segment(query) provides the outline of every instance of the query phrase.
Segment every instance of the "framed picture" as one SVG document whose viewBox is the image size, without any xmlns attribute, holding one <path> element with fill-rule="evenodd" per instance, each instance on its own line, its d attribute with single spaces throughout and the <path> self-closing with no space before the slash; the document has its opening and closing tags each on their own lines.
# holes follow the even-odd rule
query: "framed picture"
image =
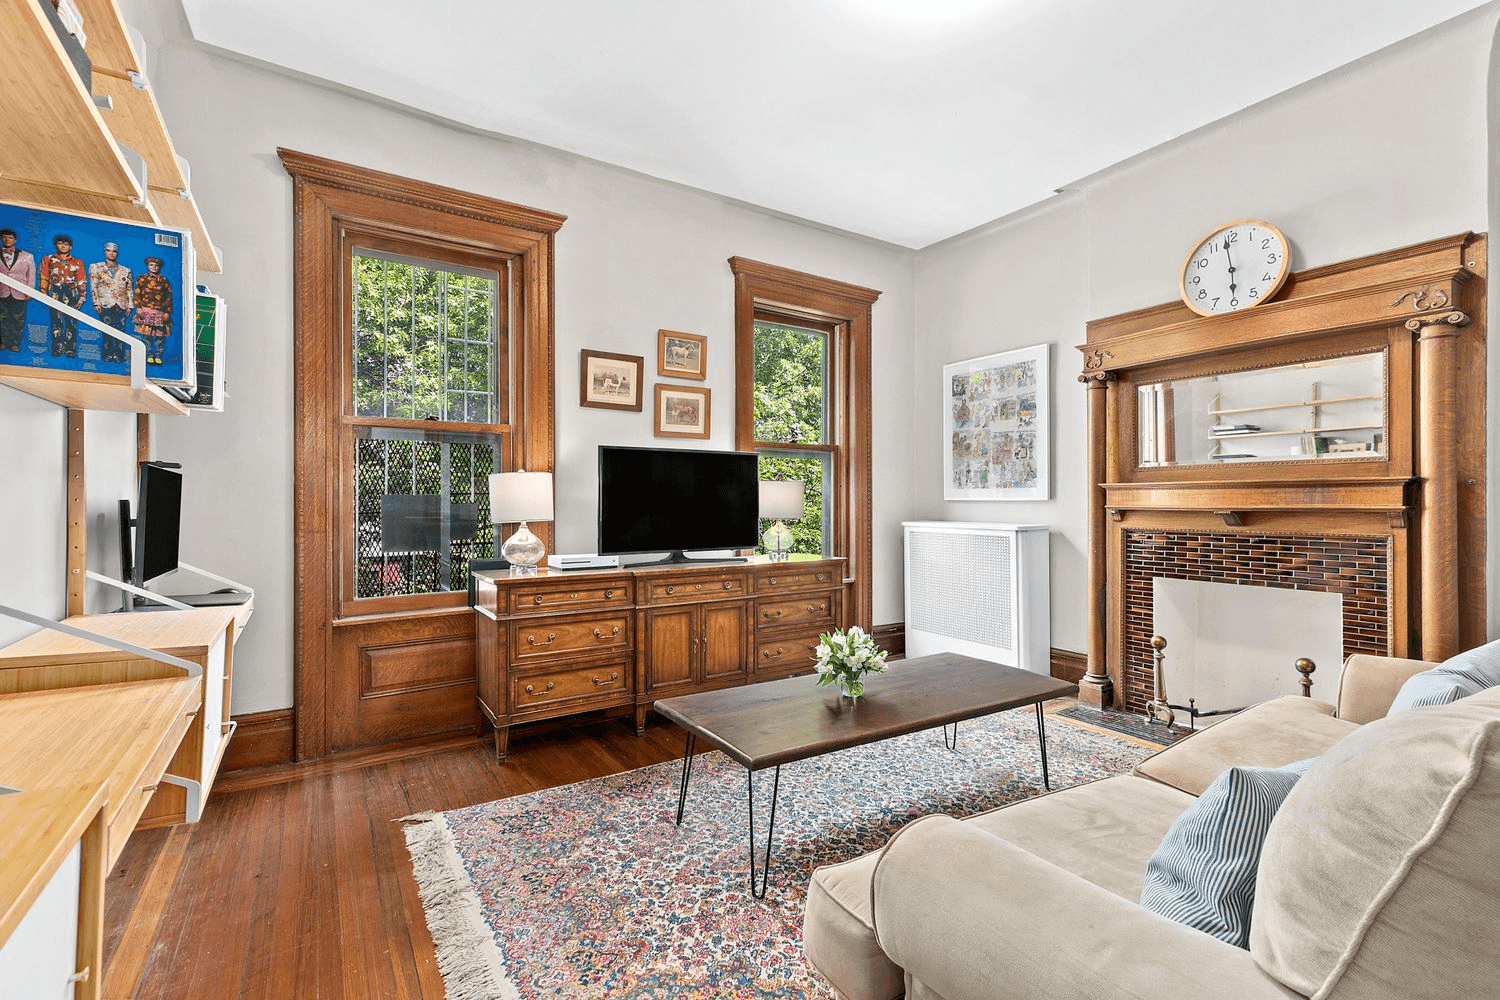
<svg viewBox="0 0 1500 1000">
<path fill-rule="evenodd" d="M 644 362 L 644 357 L 595 351 L 585 349 L 580 351 L 580 406 L 640 412 L 643 408 L 641 385 Z"/>
<path fill-rule="evenodd" d="M 1050 497 L 1050 398 L 1049 345 L 1040 345 L 943 366 L 944 419 L 944 500 L 1036 500 Z"/>
<path fill-rule="evenodd" d="M 658 374 L 662 376 L 702 380 L 706 378 L 706 336 L 661 329 L 659 333 Z"/>
<path fill-rule="evenodd" d="M 195 391 L 197 374 L 194 352 L 194 260 L 189 236 L 185 231 L 0 203 L 0 274 L 140 342 L 149 379 L 185 398 Z M 53 371 L 119 375 L 129 374 L 128 346 L 34 295 L 28 296 L 9 285 L 0 285 L 0 365 Z"/>
<path fill-rule="evenodd" d="M 657 383 L 655 387 L 655 405 L 654 434 L 658 437 L 709 438 L 711 421 L 711 390 L 705 387 L 686 387 Z"/>
</svg>

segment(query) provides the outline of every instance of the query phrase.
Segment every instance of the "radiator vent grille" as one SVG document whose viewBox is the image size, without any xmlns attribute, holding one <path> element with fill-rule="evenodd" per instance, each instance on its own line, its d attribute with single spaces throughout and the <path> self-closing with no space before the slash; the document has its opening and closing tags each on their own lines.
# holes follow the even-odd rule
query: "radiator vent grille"
<svg viewBox="0 0 1500 1000">
<path fill-rule="evenodd" d="M 941 636 L 1012 650 L 1016 648 L 1014 613 L 1013 536 L 1005 534 L 912 530 L 909 535 L 908 587 L 910 591 L 909 627 Z"/>
</svg>

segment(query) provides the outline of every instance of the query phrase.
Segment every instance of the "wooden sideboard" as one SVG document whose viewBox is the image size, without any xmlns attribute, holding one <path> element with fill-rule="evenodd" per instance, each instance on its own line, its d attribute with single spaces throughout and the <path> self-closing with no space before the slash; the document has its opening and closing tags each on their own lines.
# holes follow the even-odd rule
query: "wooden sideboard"
<svg viewBox="0 0 1500 1000">
<path fill-rule="evenodd" d="M 633 707 L 637 734 L 644 731 L 646 715 L 655 699 L 810 672 L 819 634 L 841 626 L 845 559 L 773 562 L 757 557 L 745 563 L 707 563 L 565 572 L 539 570 L 536 575 L 510 576 L 505 571 L 476 573 L 476 657 L 479 707 L 494 727 L 496 755 L 506 756 L 510 725 L 601 709 Z"/>
</svg>

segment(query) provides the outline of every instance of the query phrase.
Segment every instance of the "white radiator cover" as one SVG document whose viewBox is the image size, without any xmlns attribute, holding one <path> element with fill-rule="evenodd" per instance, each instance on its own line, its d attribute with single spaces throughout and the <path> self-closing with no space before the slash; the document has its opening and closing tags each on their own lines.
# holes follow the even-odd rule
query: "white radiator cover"
<svg viewBox="0 0 1500 1000">
<path fill-rule="evenodd" d="M 1050 588 L 1049 529 L 1048 525 L 921 521 L 904 523 L 906 656 L 913 657 L 942 652 L 957 652 L 1050 676 Z"/>
</svg>

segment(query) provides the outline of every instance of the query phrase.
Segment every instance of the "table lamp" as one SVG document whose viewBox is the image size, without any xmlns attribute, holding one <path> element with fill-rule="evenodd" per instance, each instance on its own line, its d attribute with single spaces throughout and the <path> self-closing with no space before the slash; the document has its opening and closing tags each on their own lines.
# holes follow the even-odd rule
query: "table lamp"
<svg viewBox="0 0 1500 1000">
<path fill-rule="evenodd" d="M 503 543 L 500 553 L 511 565 L 511 575 L 534 575 L 545 553 L 544 542 L 529 530 L 527 521 L 549 521 L 553 519 L 552 474 L 547 472 L 529 472 L 521 471 L 492 474 L 489 478 L 490 514 L 493 524 L 520 521 L 518 531 Z"/>
<path fill-rule="evenodd" d="M 805 516 L 804 503 L 804 482 L 792 480 L 762 480 L 759 484 L 759 517 L 764 518 L 773 518 L 777 520 L 765 533 L 762 539 L 768 551 L 768 558 L 774 561 L 784 561 L 789 558 L 793 535 L 791 529 L 785 526 L 782 519 L 800 520 Z"/>
</svg>

